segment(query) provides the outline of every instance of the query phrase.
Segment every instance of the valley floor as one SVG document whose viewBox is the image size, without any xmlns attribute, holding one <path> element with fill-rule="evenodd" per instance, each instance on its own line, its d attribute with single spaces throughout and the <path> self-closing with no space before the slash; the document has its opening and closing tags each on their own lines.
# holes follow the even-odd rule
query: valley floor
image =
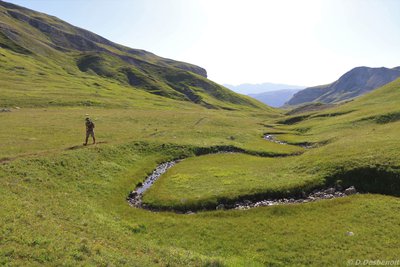
<svg viewBox="0 0 400 267">
<path fill-rule="evenodd" d="M 194 110 L 75 108 L 21 108 L 0 114 L 1 130 L 0 196 L 2 207 L 0 211 L 0 264 L 14 266 L 25 265 L 170 266 L 257 266 L 346 265 L 357 260 L 397 260 L 399 255 L 400 207 L 398 173 L 399 160 L 397 135 L 400 124 L 396 122 L 378 125 L 374 122 L 360 120 L 356 112 L 331 117 L 323 116 L 307 119 L 299 124 L 289 125 L 276 122 L 283 118 L 274 114 L 231 111 Z M 388 194 L 365 194 L 311 203 L 256 208 L 249 210 L 227 210 L 205 211 L 190 215 L 167 212 L 153 212 L 129 206 L 125 197 L 161 162 L 187 157 L 184 165 L 174 167 L 158 181 L 145 197 L 157 204 L 180 205 L 182 199 L 194 205 L 201 203 L 257 193 L 288 195 L 299 189 L 306 190 L 323 185 L 354 185 L 364 192 Z M 88 112 L 95 120 L 97 137 L 101 144 L 80 148 L 84 134 L 83 117 Z M 251 155 L 231 154 L 194 157 L 217 146 L 232 146 Z M 262 140 L 265 133 L 270 133 L 290 144 L 284 145 Z M 308 149 L 297 146 L 305 142 L 314 148 Z"/>
</svg>

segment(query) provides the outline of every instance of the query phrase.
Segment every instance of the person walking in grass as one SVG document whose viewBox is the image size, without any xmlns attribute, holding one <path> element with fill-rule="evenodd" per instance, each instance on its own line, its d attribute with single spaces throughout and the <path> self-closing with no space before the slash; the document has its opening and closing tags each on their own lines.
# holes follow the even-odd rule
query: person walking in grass
<svg viewBox="0 0 400 267">
<path fill-rule="evenodd" d="M 92 136 L 93 142 L 94 145 L 96 143 L 95 138 L 94 130 L 95 126 L 95 125 L 92 120 L 88 117 L 87 116 L 85 120 L 86 130 L 86 139 L 84 145 L 86 146 L 88 142 L 89 136 Z"/>
</svg>

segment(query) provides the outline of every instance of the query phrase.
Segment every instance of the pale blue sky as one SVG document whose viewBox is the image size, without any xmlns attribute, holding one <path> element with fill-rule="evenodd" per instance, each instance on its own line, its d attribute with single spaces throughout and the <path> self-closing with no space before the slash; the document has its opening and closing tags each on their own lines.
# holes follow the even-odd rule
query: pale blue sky
<svg viewBox="0 0 400 267">
<path fill-rule="evenodd" d="M 273 82 L 308 86 L 329 83 L 337 79 L 340 75 L 356 66 L 393 67 L 400 66 L 400 1 L 396 0 L 200 0 L 7 0 L 13 3 L 56 16 L 72 24 L 92 31 L 113 41 L 134 48 L 145 49 L 161 56 L 192 63 L 206 68 L 211 79 L 219 83 L 227 83 L 231 84 Z"/>
</svg>

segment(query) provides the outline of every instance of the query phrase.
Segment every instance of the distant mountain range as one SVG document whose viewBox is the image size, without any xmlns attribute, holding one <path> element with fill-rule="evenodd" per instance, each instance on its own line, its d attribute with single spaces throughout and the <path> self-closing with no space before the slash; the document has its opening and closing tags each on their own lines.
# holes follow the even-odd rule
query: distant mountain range
<svg viewBox="0 0 400 267">
<path fill-rule="evenodd" d="M 295 93 L 306 87 L 302 86 L 290 85 L 284 84 L 268 83 L 254 84 L 246 83 L 238 85 L 222 84 L 226 87 L 237 93 L 244 94 L 254 98 L 270 106 L 275 107 L 280 107 L 284 105 Z"/>
<path fill-rule="evenodd" d="M 250 94 L 248 95 L 268 105 L 274 107 L 280 107 L 284 105 L 293 95 L 299 91 L 301 90 L 299 89 L 284 89 L 282 90 L 270 91 L 262 93 L 256 94 Z"/>
<path fill-rule="evenodd" d="M 305 86 L 289 85 L 285 84 L 267 83 L 256 84 L 244 83 L 245 84 L 236 85 L 224 84 L 222 85 L 226 87 L 237 93 L 248 95 L 253 94 L 257 94 L 264 93 L 270 91 L 276 91 L 292 89 L 302 89 L 306 88 Z"/>
<path fill-rule="evenodd" d="M 331 103 L 335 103 L 346 100 L 351 99 L 369 92 L 395 80 L 400 77 L 400 67 L 392 68 L 392 69 L 383 67 L 379 68 L 361 67 L 357 67 L 344 74 L 336 81 L 330 84 L 311 87 L 307 88 L 296 93 L 287 103 L 289 105 L 297 105 L 312 102 Z"/>
</svg>

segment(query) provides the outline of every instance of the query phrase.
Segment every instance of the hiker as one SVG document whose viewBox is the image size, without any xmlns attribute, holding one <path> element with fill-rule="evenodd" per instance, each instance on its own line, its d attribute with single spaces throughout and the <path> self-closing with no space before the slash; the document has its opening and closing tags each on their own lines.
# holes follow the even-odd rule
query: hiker
<svg viewBox="0 0 400 267">
<path fill-rule="evenodd" d="M 85 120 L 86 130 L 86 139 L 84 145 L 87 145 L 89 136 L 92 136 L 93 140 L 93 144 L 95 144 L 95 136 L 94 131 L 95 125 L 92 120 L 88 117 L 87 116 Z"/>
</svg>

